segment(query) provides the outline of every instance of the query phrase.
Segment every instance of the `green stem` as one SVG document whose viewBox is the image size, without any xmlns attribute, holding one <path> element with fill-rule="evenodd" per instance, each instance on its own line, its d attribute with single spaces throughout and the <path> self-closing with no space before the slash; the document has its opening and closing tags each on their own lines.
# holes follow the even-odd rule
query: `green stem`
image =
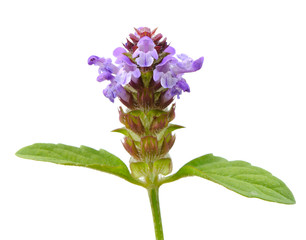
<svg viewBox="0 0 306 240">
<path fill-rule="evenodd" d="M 158 187 L 156 187 L 154 188 L 148 189 L 148 193 L 149 195 L 152 213 L 153 217 L 154 225 L 155 230 L 156 240 L 164 240 L 162 225 L 161 215 L 160 210 L 159 200 Z"/>
</svg>

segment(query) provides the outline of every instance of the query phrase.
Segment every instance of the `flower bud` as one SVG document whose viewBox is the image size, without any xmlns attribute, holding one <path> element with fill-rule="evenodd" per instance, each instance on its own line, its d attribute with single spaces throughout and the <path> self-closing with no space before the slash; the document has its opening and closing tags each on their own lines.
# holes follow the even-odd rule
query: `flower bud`
<svg viewBox="0 0 306 240">
<path fill-rule="evenodd" d="M 143 125 L 139 116 L 137 116 L 133 115 L 133 112 L 125 113 L 124 112 L 122 108 L 120 106 L 119 111 L 119 118 L 120 122 L 124 124 L 126 127 L 127 128 L 140 135 L 144 133 L 144 129 Z"/>
<path fill-rule="evenodd" d="M 150 129 L 153 132 L 157 132 L 163 129 L 168 126 L 169 122 L 171 122 L 175 117 L 175 104 L 173 104 L 171 108 L 168 112 L 166 111 L 156 116 L 153 116 L 153 120 L 151 124 Z"/>
<path fill-rule="evenodd" d="M 171 108 L 168 114 L 168 120 L 170 123 L 173 119 L 174 121 L 175 116 L 175 112 L 176 104 L 174 103 L 171 107 Z"/>
<path fill-rule="evenodd" d="M 153 132 L 157 132 L 164 128 L 168 125 L 168 113 L 163 113 L 163 114 L 157 117 L 158 116 L 154 116 L 153 119 L 150 129 Z"/>
<path fill-rule="evenodd" d="M 175 135 L 173 135 L 170 133 L 168 134 L 164 137 L 164 138 L 162 146 L 160 151 L 161 153 L 161 155 L 167 154 L 172 147 L 175 141 Z"/>
<path fill-rule="evenodd" d="M 119 112 L 119 120 L 121 123 L 125 125 L 125 115 L 124 111 L 121 106 L 120 106 L 118 110 Z"/>
<path fill-rule="evenodd" d="M 124 140 L 123 145 L 127 152 L 134 158 L 138 160 L 140 160 L 139 152 L 138 151 L 132 139 L 128 137 L 125 137 Z"/>
<path fill-rule="evenodd" d="M 136 133 L 141 135 L 144 131 L 144 128 L 140 119 L 138 116 L 134 116 L 130 114 L 127 114 L 126 117 L 126 127 L 130 129 Z"/>
<path fill-rule="evenodd" d="M 141 138 L 140 146 L 141 144 L 142 155 L 147 157 L 150 156 L 158 155 L 158 142 L 156 137 L 150 136 L 146 136 L 144 137 Z"/>
<path fill-rule="evenodd" d="M 130 39 L 135 43 L 137 43 L 139 40 L 139 38 L 135 36 L 135 35 L 131 33 L 132 34 L 129 34 Z"/>
<path fill-rule="evenodd" d="M 156 45 L 157 43 L 158 45 L 159 40 L 164 36 L 160 33 L 159 33 L 153 37 L 152 39 Z"/>
</svg>

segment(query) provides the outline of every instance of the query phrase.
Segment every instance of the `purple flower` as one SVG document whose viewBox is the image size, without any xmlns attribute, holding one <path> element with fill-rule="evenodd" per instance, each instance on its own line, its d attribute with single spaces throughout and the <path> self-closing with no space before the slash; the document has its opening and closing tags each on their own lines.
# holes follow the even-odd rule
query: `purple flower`
<svg viewBox="0 0 306 240">
<path fill-rule="evenodd" d="M 116 97 L 118 97 L 127 102 L 130 100 L 130 96 L 122 86 L 128 83 L 132 77 L 139 78 L 141 74 L 136 64 L 132 63 L 129 58 L 121 53 L 127 52 L 122 48 L 118 48 L 114 50 L 114 54 L 117 58 L 116 63 L 119 63 L 119 67 L 115 66 L 110 58 L 107 59 L 98 57 L 93 55 L 94 56 L 89 57 L 88 62 L 89 65 L 94 65 L 99 66 L 98 73 L 99 71 L 99 76 L 97 77 L 97 81 L 101 82 L 106 80 L 110 80 L 110 84 L 103 90 L 103 94 L 113 102 Z"/>
<path fill-rule="evenodd" d="M 181 80 L 177 81 L 176 85 L 170 89 L 170 92 L 173 98 L 176 95 L 179 100 L 181 93 L 182 95 L 182 91 L 186 92 L 190 92 L 190 88 L 185 79 L 182 78 Z"/>
<path fill-rule="evenodd" d="M 177 76 L 171 71 L 169 71 L 165 73 L 161 76 L 160 80 L 161 84 L 164 88 L 173 88 L 179 80 L 178 76 Z"/>
<path fill-rule="evenodd" d="M 155 48 L 154 49 L 155 45 L 153 41 L 150 37 L 146 36 L 145 36 L 141 38 L 137 44 L 138 48 L 136 50 L 133 54 L 132 57 L 137 59 L 136 60 L 137 64 L 142 67 L 148 67 L 152 65 L 154 60 L 154 59 L 158 59 L 158 54 Z M 135 57 L 140 56 L 137 58 Z"/>
<path fill-rule="evenodd" d="M 177 76 L 175 74 L 172 70 L 173 66 L 176 64 L 177 60 L 177 59 L 173 57 L 170 54 L 163 59 L 161 63 L 157 65 L 153 72 L 153 78 L 155 82 L 160 81 L 162 86 L 165 88 L 171 88 L 175 85 L 178 80 Z"/>
<path fill-rule="evenodd" d="M 122 54 L 126 52 L 126 50 L 120 47 L 120 48 L 115 49 L 113 53 L 114 56 L 117 57 L 116 63 L 119 64 L 120 64 L 121 67 L 116 76 L 115 81 L 119 83 L 123 86 L 127 85 L 131 80 L 133 78 L 139 78 L 141 75 L 140 71 L 137 66 L 136 64 L 132 63 L 130 59 L 126 56 L 127 55 Z"/>
<path fill-rule="evenodd" d="M 108 59 L 98 57 L 94 55 L 89 57 L 88 62 L 89 65 L 94 65 L 99 66 L 98 73 L 99 71 L 99 76 L 97 77 L 97 81 L 101 82 L 105 80 L 110 80 L 112 81 L 115 77 L 112 75 L 117 73 L 119 69 L 113 63 L 112 65 L 112 61 L 109 57 Z"/>
<path fill-rule="evenodd" d="M 116 91 L 116 84 L 115 82 L 111 82 L 103 91 L 104 96 L 108 98 L 110 98 L 108 99 L 112 102 L 114 102 L 114 100 L 117 96 Z"/>
<path fill-rule="evenodd" d="M 153 78 L 156 82 L 160 81 L 162 87 L 170 89 L 166 96 L 172 97 L 176 95 L 178 98 L 182 91 L 186 92 L 190 92 L 190 88 L 186 81 L 182 78 L 183 74 L 189 72 L 193 72 L 199 70 L 202 66 L 204 58 L 202 57 L 194 61 L 191 58 L 184 54 L 181 54 L 177 56 L 181 61 L 178 60 L 172 56 L 176 51 L 171 49 L 167 51 L 171 54 L 163 59 L 161 63 L 157 65 L 153 72 Z M 168 47 L 166 50 L 170 48 Z"/>
<path fill-rule="evenodd" d="M 117 96 L 124 100 L 124 101 L 129 102 L 130 98 L 130 96 L 124 88 L 118 83 L 114 81 L 113 81 L 103 90 L 103 94 L 112 102 L 114 102 L 114 100 Z"/>
<path fill-rule="evenodd" d="M 179 100 L 179 98 L 183 91 L 186 92 L 190 92 L 190 90 L 189 86 L 186 81 L 186 80 L 182 78 L 182 79 L 177 82 L 173 87 L 168 89 L 163 95 L 161 100 L 164 104 L 165 103 L 169 101 L 175 97 L 176 95 Z"/>
<path fill-rule="evenodd" d="M 99 70 L 98 70 L 100 74 L 105 71 L 116 74 L 118 71 L 118 67 L 116 67 L 113 63 L 112 65 L 112 60 L 110 58 L 104 59 L 106 58 L 102 58 L 92 55 L 94 56 L 89 57 L 88 62 L 89 65 L 93 65 L 99 66 Z"/>
<path fill-rule="evenodd" d="M 175 70 L 177 74 L 180 74 L 188 72 L 193 72 L 198 70 L 201 69 L 202 65 L 203 65 L 204 57 L 202 57 L 194 61 L 191 58 L 184 54 L 181 54 L 176 56 L 182 61 L 180 63 L 179 61 L 176 65 L 177 68 Z"/>
</svg>

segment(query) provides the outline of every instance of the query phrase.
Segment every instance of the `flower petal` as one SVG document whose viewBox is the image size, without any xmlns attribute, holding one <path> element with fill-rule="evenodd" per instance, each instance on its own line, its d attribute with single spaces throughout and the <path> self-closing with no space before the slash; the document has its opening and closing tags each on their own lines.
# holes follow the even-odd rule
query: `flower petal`
<svg viewBox="0 0 306 240">
<path fill-rule="evenodd" d="M 176 51 L 175 50 L 173 47 L 169 46 L 163 51 L 169 53 L 170 55 L 174 55 Z"/>
<path fill-rule="evenodd" d="M 157 60 L 158 58 L 158 54 L 156 50 L 154 48 L 151 52 L 150 50 L 150 55 L 155 59 Z"/>
<path fill-rule="evenodd" d="M 148 52 L 153 50 L 155 46 L 154 42 L 153 41 L 150 37 L 146 36 L 145 36 L 141 38 L 137 44 L 138 47 L 140 51 L 144 52 Z"/>
<path fill-rule="evenodd" d="M 176 86 L 185 92 L 190 92 L 190 88 L 188 84 L 185 79 L 182 79 L 178 81 L 176 85 Z"/>
<path fill-rule="evenodd" d="M 142 67 L 148 67 L 152 65 L 154 60 L 150 53 L 151 52 L 146 53 L 144 52 L 140 52 L 139 56 L 136 60 L 137 64 Z"/>
<path fill-rule="evenodd" d="M 90 56 L 88 59 L 88 63 L 89 65 L 96 64 L 97 60 L 98 62 L 99 57 L 94 55 Z"/>
<path fill-rule="evenodd" d="M 135 58 L 140 54 L 140 50 L 138 49 L 136 49 L 132 56 L 134 58 Z"/>
<path fill-rule="evenodd" d="M 165 88 L 171 88 L 175 86 L 178 80 L 177 78 L 173 77 L 171 73 L 169 72 L 165 73 L 167 74 L 163 74 L 163 76 L 161 78 L 161 85 Z"/>
<path fill-rule="evenodd" d="M 104 72 L 103 72 L 97 77 L 97 81 L 100 82 L 104 81 L 105 80 L 113 80 L 115 78 L 110 72 L 106 71 Z"/>
<path fill-rule="evenodd" d="M 119 57 L 124 53 L 127 52 L 124 48 L 120 47 L 116 48 L 113 52 L 113 55 L 118 58 Z"/>
<path fill-rule="evenodd" d="M 139 78 L 141 75 L 141 73 L 139 69 L 137 67 L 132 73 L 135 78 Z"/>
<path fill-rule="evenodd" d="M 199 70 L 199 68 L 200 70 L 202 66 L 204 61 L 204 57 L 200 57 L 200 58 L 194 61 L 192 65 L 192 67 L 194 70 L 195 71 Z"/>
<path fill-rule="evenodd" d="M 123 86 L 127 85 L 131 80 L 131 72 L 127 72 L 122 69 L 116 76 L 115 81 L 116 82 L 122 85 Z"/>
<path fill-rule="evenodd" d="M 120 84 L 117 84 L 116 87 L 116 95 L 120 98 L 127 102 L 129 102 L 131 96 L 127 92 Z"/>
<path fill-rule="evenodd" d="M 154 69 L 153 74 L 153 80 L 156 81 L 160 80 L 161 76 L 165 73 L 159 71 L 156 69 Z"/>
<path fill-rule="evenodd" d="M 109 98 L 110 101 L 113 102 L 117 95 L 116 92 L 116 88 L 115 83 L 111 82 L 113 83 L 110 83 L 103 91 L 103 95 L 104 93 L 105 97 Z"/>
</svg>

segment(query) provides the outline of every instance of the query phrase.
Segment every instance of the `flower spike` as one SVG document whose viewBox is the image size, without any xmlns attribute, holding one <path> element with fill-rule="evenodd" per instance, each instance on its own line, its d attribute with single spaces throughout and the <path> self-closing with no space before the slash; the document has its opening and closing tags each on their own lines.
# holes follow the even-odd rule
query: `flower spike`
<svg viewBox="0 0 306 240">
<path fill-rule="evenodd" d="M 156 34 L 157 28 L 152 31 L 147 27 L 135 28 L 135 33 L 131 33 L 125 44 L 123 44 L 124 48 L 119 47 L 114 50 L 113 55 L 117 58 L 114 65 L 111 59 L 106 59 L 93 55 L 88 60 L 88 65 L 95 65 L 99 67 L 99 75 L 97 79 L 99 82 L 106 81 L 110 81 L 110 83 L 103 91 L 104 95 L 113 102 L 117 97 L 125 105 L 129 108 L 136 109 L 145 109 L 154 108 L 163 109 L 173 102 L 175 97 L 179 98 L 183 92 L 190 92 L 190 88 L 187 82 L 183 76 L 186 73 L 198 71 L 202 66 L 204 57 L 194 60 L 185 54 L 180 54 L 176 55 L 175 49 L 167 43 L 167 37 L 162 40 L 163 36 L 161 33 Z"/>
</svg>

